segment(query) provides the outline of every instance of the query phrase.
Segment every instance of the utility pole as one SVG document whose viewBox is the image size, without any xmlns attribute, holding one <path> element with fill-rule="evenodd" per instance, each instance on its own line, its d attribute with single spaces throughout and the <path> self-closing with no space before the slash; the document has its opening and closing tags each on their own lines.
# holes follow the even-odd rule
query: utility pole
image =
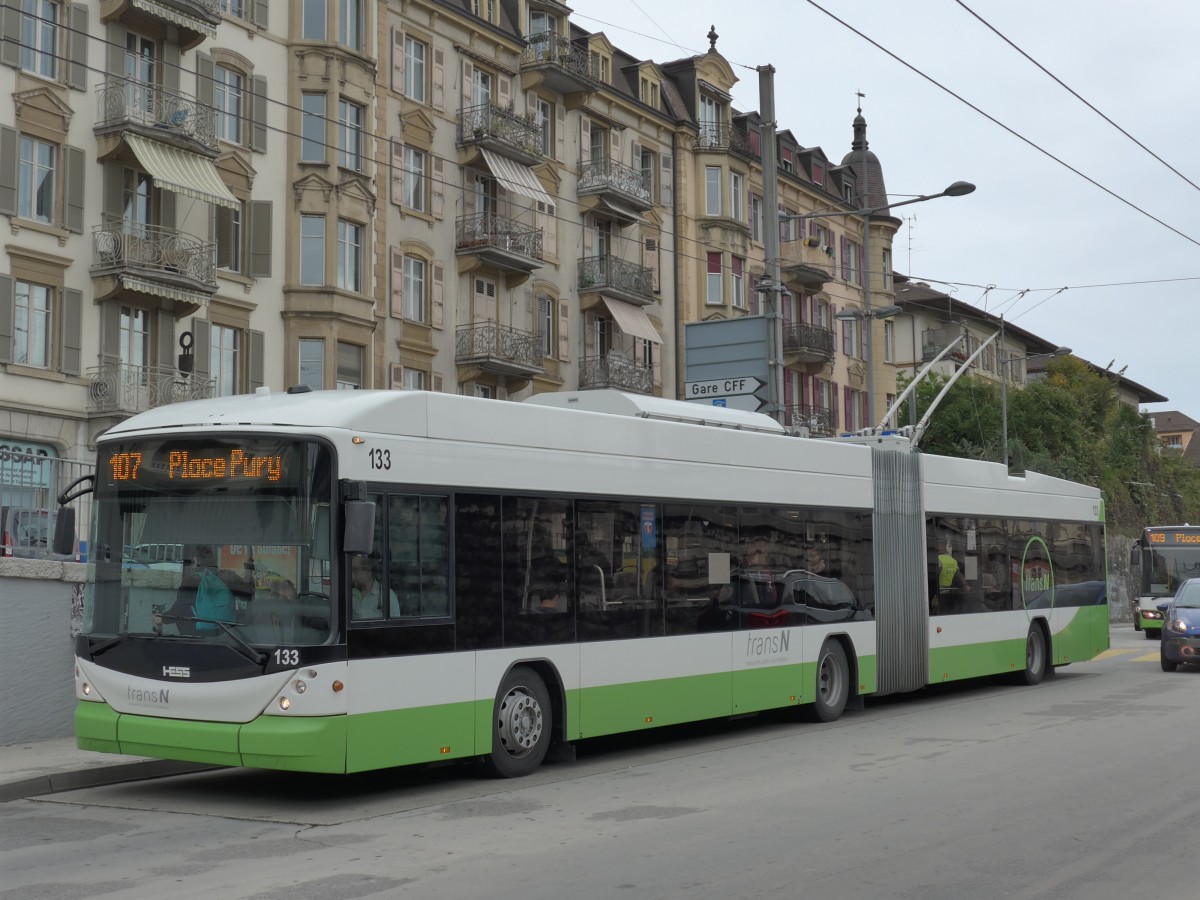
<svg viewBox="0 0 1200 900">
<path fill-rule="evenodd" d="M 783 425 L 786 418 L 784 406 L 783 321 L 782 301 L 780 231 L 782 223 L 778 210 L 778 173 L 773 79 L 776 69 L 770 64 L 756 68 L 759 74 L 760 113 L 763 119 L 762 142 L 763 186 L 766 269 L 762 294 L 768 305 L 768 333 L 771 347 L 769 364 L 771 406 L 777 420 Z"/>
</svg>

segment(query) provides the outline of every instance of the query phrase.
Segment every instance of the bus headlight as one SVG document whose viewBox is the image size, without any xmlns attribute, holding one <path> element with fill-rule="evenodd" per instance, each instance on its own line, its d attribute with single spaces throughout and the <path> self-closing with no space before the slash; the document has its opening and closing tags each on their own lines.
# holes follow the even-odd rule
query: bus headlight
<svg viewBox="0 0 1200 900">
<path fill-rule="evenodd" d="M 285 696 L 280 698 L 279 702 L 279 706 L 281 710 L 288 710 L 291 704 L 289 698 Z"/>
</svg>

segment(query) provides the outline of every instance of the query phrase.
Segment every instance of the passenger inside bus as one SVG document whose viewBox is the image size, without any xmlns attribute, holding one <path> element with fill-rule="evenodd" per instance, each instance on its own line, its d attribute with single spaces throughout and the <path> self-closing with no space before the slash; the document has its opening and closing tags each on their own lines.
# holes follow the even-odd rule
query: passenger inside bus
<svg viewBox="0 0 1200 900">
<path fill-rule="evenodd" d="M 247 603 L 254 598 L 255 587 L 253 575 L 248 572 L 240 576 L 230 570 L 220 568 L 218 547 L 211 544 L 199 544 L 192 547 L 191 559 L 186 559 L 175 603 L 165 613 L 154 609 L 152 616 L 154 631 L 161 633 L 164 622 L 174 623 L 182 636 L 216 632 L 219 627 L 214 621 L 235 622 L 237 605 Z"/>
<path fill-rule="evenodd" d="M 382 601 L 382 586 L 379 580 L 380 563 L 378 557 L 355 556 L 352 561 L 351 577 L 352 583 L 352 616 L 353 620 L 379 619 L 384 617 Z M 390 615 L 400 616 L 399 602 L 395 592 L 388 589 Z"/>
</svg>

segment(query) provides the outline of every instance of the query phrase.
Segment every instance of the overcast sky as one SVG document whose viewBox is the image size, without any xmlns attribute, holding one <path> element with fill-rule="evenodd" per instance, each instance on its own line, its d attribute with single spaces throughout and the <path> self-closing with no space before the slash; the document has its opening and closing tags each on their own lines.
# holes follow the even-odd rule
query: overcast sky
<svg viewBox="0 0 1200 900">
<path fill-rule="evenodd" d="M 894 240 L 894 268 L 996 314 L 1103 367 L 1113 360 L 1113 370 L 1171 399 L 1148 409 L 1177 409 L 1200 420 L 1200 381 L 1195 360 L 1200 337 L 1200 156 L 1197 152 L 1200 2 L 1148 0 L 1133 6 L 1105 0 L 820 0 L 614 0 L 570 0 L 579 26 L 606 33 L 615 45 L 636 57 L 667 61 L 707 50 L 709 25 L 716 25 L 719 49 L 741 80 L 733 92 L 738 109 L 759 108 L 757 65 L 773 64 L 778 124 L 838 162 L 849 149 L 859 90 L 871 149 L 880 159 L 891 195 L 936 193 L 957 179 L 978 185 L 974 194 L 916 204 L 895 211 L 908 217 Z M 1145 150 L 1039 69 L 1027 55 L 1136 140 Z M 962 98 L 958 100 L 915 70 Z"/>
</svg>

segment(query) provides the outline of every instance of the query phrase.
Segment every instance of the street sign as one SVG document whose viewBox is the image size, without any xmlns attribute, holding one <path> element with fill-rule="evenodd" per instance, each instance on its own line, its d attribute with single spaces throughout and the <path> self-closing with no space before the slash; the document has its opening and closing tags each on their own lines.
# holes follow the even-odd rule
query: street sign
<svg viewBox="0 0 1200 900">
<path fill-rule="evenodd" d="M 767 384 L 763 379 L 752 376 L 741 376 L 702 381 L 685 382 L 685 399 L 690 400 L 751 395 Z"/>
</svg>

